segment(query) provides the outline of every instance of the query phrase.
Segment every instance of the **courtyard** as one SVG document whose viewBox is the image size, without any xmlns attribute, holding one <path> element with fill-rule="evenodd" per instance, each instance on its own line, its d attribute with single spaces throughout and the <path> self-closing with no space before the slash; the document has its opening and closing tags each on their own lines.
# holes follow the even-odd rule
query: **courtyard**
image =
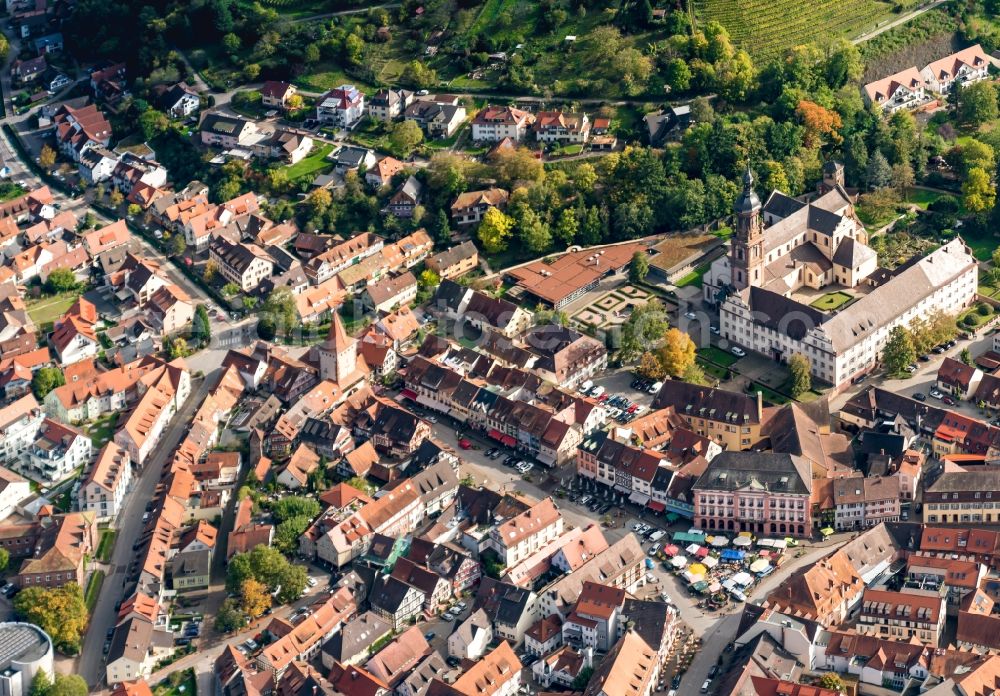
<svg viewBox="0 0 1000 696">
<path fill-rule="evenodd" d="M 636 307 L 643 306 L 653 297 L 649 291 L 627 284 L 605 293 L 570 316 L 572 320 L 583 325 L 588 325 L 596 329 L 605 329 L 620 325 L 625 322 Z"/>
<path fill-rule="evenodd" d="M 832 311 L 847 305 L 854 299 L 852 295 L 846 292 L 840 290 L 831 292 L 825 294 L 811 302 L 809 306 L 822 311 Z"/>
</svg>

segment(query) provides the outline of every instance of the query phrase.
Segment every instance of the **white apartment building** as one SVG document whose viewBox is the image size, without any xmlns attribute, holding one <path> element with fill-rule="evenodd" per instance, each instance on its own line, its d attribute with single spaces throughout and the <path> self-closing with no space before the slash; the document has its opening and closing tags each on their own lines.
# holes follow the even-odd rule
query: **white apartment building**
<svg viewBox="0 0 1000 696">
<path fill-rule="evenodd" d="M 132 481 L 132 467 L 128 452 L 113 442 L 108 442 L 98 454 L 96 460 L 82 481 L 78 494 L 78 502 L 81 511 L 94 513 L 99 521 L 116 518 Z"/>
<path fill-rule="evenodd" d="M 563 530 L 563 519 L 551 498 L 547 498 L 534 505 L 528 510 L 510 519 L 497 524 L 490 532 L 488 546 L 494 550 L 507 567 L 514 565 L 522 560 L 559 536 Z"/>
</svg>

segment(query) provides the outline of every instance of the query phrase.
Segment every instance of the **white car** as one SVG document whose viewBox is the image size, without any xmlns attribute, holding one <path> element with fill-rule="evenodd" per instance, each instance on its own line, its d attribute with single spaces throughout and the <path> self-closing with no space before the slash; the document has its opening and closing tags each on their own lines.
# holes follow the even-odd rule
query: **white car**
<svg viewBox="0 0 1000 696">
<path fill-rule="evenodd" d="M 690 320 L 694 320 L 697 319 L 697 315 L 693 312 L 689 311 L 684 314 L 684 317 Z"/>
<path fill-rule="evenodd" d="M 659 544 L 655 544 L 649 548 L 648 555 L 651 556 L 656 556 L 656 555 L 660 549 L 660 545 Z"/>
<path fill-rule="evenodd" d="M 666 535 L 666 532 L 662 530 L 658 530 L 651 534 L 648 540 L 655 542 L 662 538 Z"/>
<path fill-rule="evenodd" d="M 647 571 L 646 578 L 647 583 L 652 584 L 656 583 L 658 580 L 656 576 L 652 573 Z"/>
<path fill-rule="evenodd" d="M 307 578 L 307 585 L 310 587 L 316 587 L 318 583 L 318 582 L 315 578 L 311 576 Z"/>
<path fill-rule="evenodd" d="M 738 357 L 745 357 L 746 353 L 743 349 L 737 346 L 733 346 L 730 350 L 732 354 Z"/>
<path fill-rule="evenodd" d="M 934 398 L 938 399 L 942 398 L 944 394 L 939 390 L 935 388 L 930 390 L 929 395 Z"/>
<path fill-rule="evenodd" d="M 605 388 L 602 386 L 597 386 L 591 390 L 589 395 L 594 398 L 598 398 L 605 393 Z"/>
</svg>

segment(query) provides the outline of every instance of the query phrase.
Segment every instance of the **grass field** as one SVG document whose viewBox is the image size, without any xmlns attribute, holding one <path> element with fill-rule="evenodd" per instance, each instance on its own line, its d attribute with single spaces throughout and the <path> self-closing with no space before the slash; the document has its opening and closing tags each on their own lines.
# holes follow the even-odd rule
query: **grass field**
<svg viewBox="0 0 1000 696">
<path fill-rule="evenodd" d="M 112 529 L 102 529 L 99 544 L 96 553 L 98 559 L 103 562 L 109 562 L 113 548 L 116 535 L 116 531 Z"/>
<path fill-rule="evenodd" d="M 97 570 L 93 572 L 88 581 L 85 593 L 85 602 L 89 613 L 92 613 L 99 595 L 105 576 L 104 570 Z"/>
<path fill-rule="evenodd" d="M 91 437 L 94 450 L 97 451 L 107 443 L 113 437 L 118 416 L 117 412 L 112 412 L 99 418 L 85 428 L 85 432 Z"/>
<path fill-rule="evenodd" d="M 714 346 L 707 346 L 697 350 L 698 355 L 707 360 L 727 368 L 730 367 L 737 362 L 738 358 L 730 353 Z"/>
<path fill-rule="evenodd" d="M 189 669 L 182 672 L 183 677 L 176 686 L 170 684 L 169 678 L 164 680 L 158 684 L 152 689 L 154 696 L 196 696 L 197 692 L 197 683 L 193 669 Z"/>
<path fill-rule="evenodd" d="M 313 150 L 312 153 L 297 163 L 286 167 L 286 171 L 290 181 L 300 177 L 313 174 L 331 165 L 325 158 L 333 151 L 333 146 L 329 144 L 323 144 Z"/>
<path fill-rule="evenodd" d="M 826 294 L 813 301 L 809 306 L 824 311 L 833 311 L 845 305 L 853 299 L 851 294 L 841 291 L 835 291 Z"/>
<path fill-rule="evenodd" d="M 62 317 L 78 298 L 78 293 L 70 292 L 53 296 L 49 296 L 27 301 L 27 312 L 35 324 L 40 327 L 46 324 L 50 324 Z"/>
<path fill-rule="evenodd" d="M 684 276 L 675 283 L 675 287 L 685 287 L 693 285 L 698 287 L 702 286 L 703 277 L 710 268 L 710 264 L 703 264 Z"/>
<path fill-rule="evenodd" d="M 756 60 L 770 58 L 793 46 L 813 42 L 822 44 L 841 36 L 853 36 L 874 29 L 879 21 L 888 15 L 891 9 L 890 4 L 871 0 L 816 0 L 810 3 L 799 0 L 693 0 L 696 19 L 700 23 L 716 20 L 726 28 L 736 45 L 747 50 Z"/>
</svg>

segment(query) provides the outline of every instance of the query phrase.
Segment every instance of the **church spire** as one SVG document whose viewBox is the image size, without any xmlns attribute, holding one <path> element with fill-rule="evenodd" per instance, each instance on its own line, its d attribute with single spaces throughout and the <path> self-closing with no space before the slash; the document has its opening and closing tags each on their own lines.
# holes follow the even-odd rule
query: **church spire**
<svg viewBox="0 0 1000 696">
<path fill-rule="evenodd" d="M 746 216 L 751 215 L 761 210 L 762 206 L 759 198 L 753 189 L 754 179 L 749 163 L 748 162 L 743 177 L 743 182 L 744 186 L 742 194 L 738 197 L 734 203 L 734 212 L 738 215 Z"/>
<path fill-rule="evenodd" d="M 347 334 L 339 315 L 338 311 L 334 310 L 332 313 L 333 318 L 329 332 L 323 346 L 338 353 L 344 351 L 354 343 Z"/>
</svg>

